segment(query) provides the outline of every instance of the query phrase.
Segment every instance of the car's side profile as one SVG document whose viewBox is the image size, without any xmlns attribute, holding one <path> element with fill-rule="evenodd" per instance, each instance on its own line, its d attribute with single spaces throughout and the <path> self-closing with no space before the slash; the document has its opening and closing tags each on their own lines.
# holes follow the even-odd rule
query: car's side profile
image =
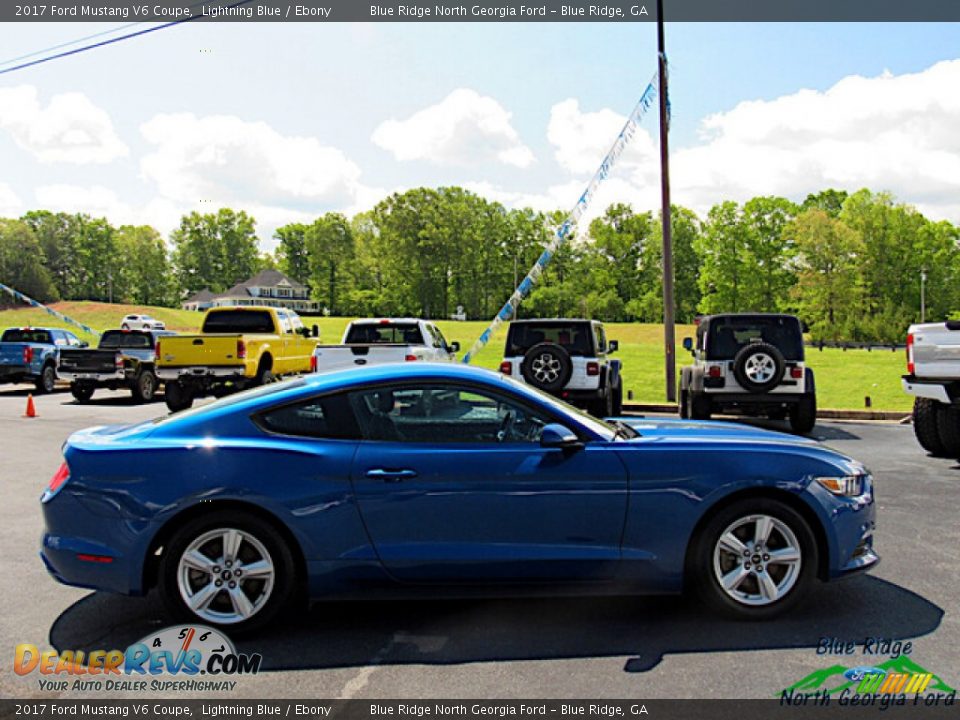
<svg viewBox="0 0 960 720">
<path fill-rule="evenodd" d="M 148 331 L 152 329 L 159 330 L 165 329 L 165 323 L 149 315 L 131 314 L 124 317 L 121 323 L 121 329 L 126 330 L 141 330 Z"/>
<path fill-rule="evenodd" d="M 173 613 L 210 624 L 245 630 L 265 624 L 296 599 L 394 594 L 607 593 L 675 593 L 691 587 L 714 606 L 744 618 L 767 618 L 791 608 L 817 579 L 829 580 L 871 567 L 878 559 L 872 548 L 874 512 L 872 479 L 861 464 L 811 441 L 736 425 L 660 419 L 601 422 L 531 387 L 488 371 L 450 364 L 410 363 L 336 372 L 264 386 L 167 418 L 130 427 L 95 428 L 73 435 L 64 446 L 65 462 L 42 498 L 46 527 L 40 552 L 50 572 L 61 582 L 131 595 L 158 588 Z"/>
</svg>

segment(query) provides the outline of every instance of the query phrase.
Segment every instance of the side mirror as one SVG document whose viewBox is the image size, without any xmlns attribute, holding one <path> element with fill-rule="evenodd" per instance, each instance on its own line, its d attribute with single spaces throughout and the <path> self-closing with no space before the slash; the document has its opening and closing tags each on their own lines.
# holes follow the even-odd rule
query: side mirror
<svg viewBox="0 0 960 720">
<path fill-rule="evenodd" d="M 540 443 L 541 447 L 547 449 L 553 449 L 574 450 L 582 448 L 583 444 L 576 435 L 575 433 L 565 426 L 557 423 L 546 424 L 541 432 Z"/>
<path fill-rule="evenodd" d="M 85 341 L 81 341 L 78 346 L 80 348 L 88 348 L 89 346 L 89 342 Z"/>
<path fill-rule="evenodd" d="M 619 344 L 617 340 L 609 340 L 607 347 L 607 354 L 611 354 L 615 352 L 619 349 Z"/>
<path fill-rule="evenodd" d="M 685 337 L 682 341 L 683 348 L 689 352 L 693 353 L 693 340 L 689 337 Z"/>
<path fill-rule="evenodd" d="M 455 353 L 460 351 L 460 344 L 458 341 L 454 341 L 450 343 L 448 347 L 450 352 L 454 352 Z"/>
<path fill-rule="evenodd" d="M 312 336 L 316 338 L 318 338 L 320 334 L 319 326 L 317 324 L 313 324 L 311 329 L 312 331 Z"/>
</svg>

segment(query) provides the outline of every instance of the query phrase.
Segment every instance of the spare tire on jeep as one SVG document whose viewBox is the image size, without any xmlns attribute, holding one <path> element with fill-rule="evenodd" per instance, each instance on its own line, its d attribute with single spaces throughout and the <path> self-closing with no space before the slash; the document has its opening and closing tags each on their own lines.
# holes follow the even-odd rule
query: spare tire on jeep
<svg viewBox="0 0 960 720">
<path fill-rule="evenodd" d="M 783 355 L 776 346 L 764 342 L 756 342 L 745 346 L 735 355 L 733 371 L 737 381 L 744 389 L 754 393 L 764 393 L 774 388 L 780 383 L 785 371 L 785 360 Z"/>
<path fill-rule="evenodd" d="M 569 354 L 566 349 L 553 343 L 542 342 L 531 347 L 525 354 L 520 367 L 520 372 L 527 383 L 548 392 L 557 392 L 564 388 L 572 374 L 572 362 Z"/>
</svg>

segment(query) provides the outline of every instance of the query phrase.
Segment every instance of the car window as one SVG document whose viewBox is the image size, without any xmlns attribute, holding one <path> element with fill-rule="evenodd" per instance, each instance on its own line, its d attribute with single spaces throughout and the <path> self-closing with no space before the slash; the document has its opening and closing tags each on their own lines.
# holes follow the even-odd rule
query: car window
<svg viewBox="0 0 960 720">
<path fill-rule="evenodd" d="M 153 347 L 153 342 L 149 333 L 132 332 L 122 331 L 107 331 L 101 338 L 99 345 L 100 348 L 105 349 L 130 348 L 131 349 L 148 349 Z"/>
<path fill-rule="evenodd" d="M 257 417 L 258 424 L 268 431 L 280 434 L 315 438 L 338 439 L 359 439 L 360 435 L 355 425 L 345 397 L 340 395 L 314 398 L 285 405 L 260 413 Z"/>
<path fill-rule="evenodd" d="M 527 322 L 511 325 L 508 335 L 506 357 L 523 356 L 531 348 L 539 343 L 546 342 L 562 346 L 571 356 L 586 356 L 592 354 L 591 327 L 589 323 L 567 323 L 555 322 L 533 323 Z"/>
<path fill-rule="evenodd" d="M 439 328 L 439 327 L 434 326 L 434 328 L 439 344 L 437 347 L 444 350 L 448 349 L 449 344 Z"/>
<path fill-rule="evenodd" d="M 81 345 L 82 341 L 74 335 L 72 333 L 66 332 L 67 340 L 69 345 L 76 347 Z"/>
<path fill-rule="evenodd" d="M 7 329 L 0 338 L 0 342 L 14 342 L 44 344 L 52 344 L 52 340 L 50 332 L 46 330 L 30 329 Z"/>
<path fill-rule="evenodd" d="M 755 317 L 720 317 L 711 319 L 707 341 L 707 350 L 708 360 L 732 360 L 742 348 L 752 343 L 761 342 L 768 343 L 776 347 L 788 361 L 803 361 L 803 347 L 802 334 L 798 322 L 795 318 L 774 316 L 768 317 L 757 316 Z"/>
<path fill-rule="evenodd" d="M 604 327 L 600 325 L 596 325 L 595 328 L 597 347 L 597 353 L 605 353 L 607 349 L 607 344 Z"/>
<path fill-rule="evenodd" d="M 406 323 L 385 322 L 376 324 L 370 323 L 352 324 L 345 339 L 345 344 L 399 344 L 422 345 L 426 344 L 419 327 L 416 323 Z"/>
<path fill-rule="evenodd" d="M 203 333 L 208 334 L 225 333 L 229 334 L 240 333 L 272 333 L 274 329 L 274 323 L 269 311 L 235 310 L 222 310 L 207 315 L 202 328 Z"/>
<path fill-rule="evenodd" d="M 386 386 L 351 393 L 349 397 L 354 414 L 364 439 L 376 441 L 426 443 L 538 443 L 543 427 L 552 420 L 547 415 L 513 399 L 482 389 L 454 385 L 416 385 Z"/>
<path fill-rule="evenodd" d="M 62 331 L 53 330 L 51 332 L 53 343 L 57 346 L 67 346 L 67 339 L 65 335 Z"/>
</svg>

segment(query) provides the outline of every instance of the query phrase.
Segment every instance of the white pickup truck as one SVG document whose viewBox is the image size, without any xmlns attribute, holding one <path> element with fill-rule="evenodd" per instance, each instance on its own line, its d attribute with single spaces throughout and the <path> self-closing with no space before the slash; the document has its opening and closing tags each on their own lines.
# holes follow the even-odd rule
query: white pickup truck
<svg viewBox="0 0 960 720">
<path fill-rule="evenodd" d="M 315 372 L 326 372 L 350 367 L 414 361 L 453 362 L 460 348 L 457 342 L 448 343 L 437 326 L 429 321 L 407 318 L 387 318 L 383 319 L 365 319 L 352 321 L 345 330 L 342 343 L 338 345 L 317 345 L 312 356 L 311 369 Z"/>
<path fill-rule="evenodd" d="M 907 340 L 907 374 L 901 378 L 904 391 L 914 396 L 913 423 L 915 434 L 920 445 L 931 454 L 939 457 L 960 458 L 960 321 L 948 321 L 944 323 L 929 323 L 909 326 Z"/>
</svg>

